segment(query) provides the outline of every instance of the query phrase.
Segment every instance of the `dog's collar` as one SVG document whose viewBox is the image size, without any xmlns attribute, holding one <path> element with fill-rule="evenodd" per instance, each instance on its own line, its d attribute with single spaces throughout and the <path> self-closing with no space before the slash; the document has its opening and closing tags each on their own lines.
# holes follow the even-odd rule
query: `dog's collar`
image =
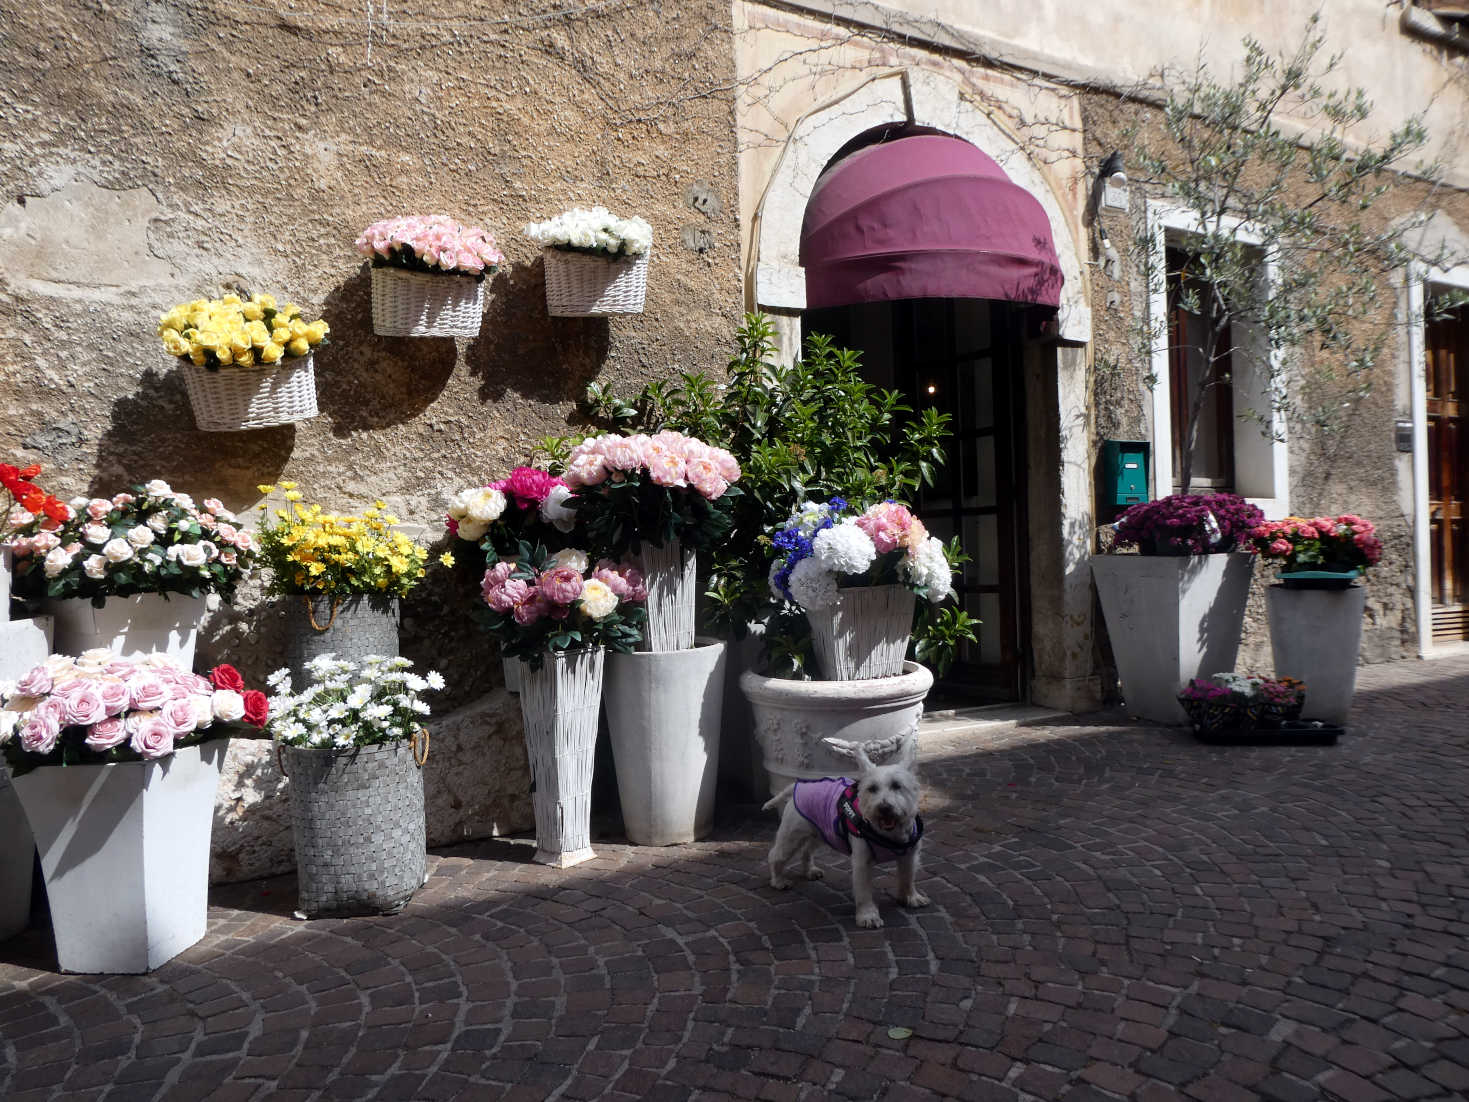
<svg viewBox="0 0 1469 1102">
<path fill-rule="evenodd" d="M 855 783 L 846 786 L 838 800 L 838 822 L 842 832 L 861 837 L 871 845 L 878 845 L 899 854 L 904 853 L 916 846 L 923 836 L 924 827 L 920 816 L 915 815 L 912 831 L 909 838 L 903 842 L 896 841 L 878 832 L 858 810 L 857 787 Z"/>
</svg>

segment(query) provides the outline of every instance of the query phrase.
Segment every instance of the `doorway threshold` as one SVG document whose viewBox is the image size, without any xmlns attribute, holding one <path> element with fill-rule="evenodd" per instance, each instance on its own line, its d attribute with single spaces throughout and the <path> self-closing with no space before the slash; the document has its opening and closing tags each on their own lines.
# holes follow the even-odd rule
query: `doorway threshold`
<svg viewBox="0 0 1469 1102">
<path fill-rule="evenodd" d="M 1002 729 L 1021 726 L 1043 725 L 1061 718 L 1070 718 L 1071 713 L 1042 706 L 1016 703 L 1003 703 L 972 707 L 943 707 L 926 711 L 920 720 L 918 730 L 919 737 L 985 729 Z"/>
</svg>

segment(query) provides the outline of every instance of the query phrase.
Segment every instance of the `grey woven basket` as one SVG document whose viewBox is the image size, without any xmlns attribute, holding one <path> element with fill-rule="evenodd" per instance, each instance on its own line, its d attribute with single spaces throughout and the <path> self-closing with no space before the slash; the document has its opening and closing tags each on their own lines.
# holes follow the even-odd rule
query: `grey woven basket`
<svg viewBox="0 0 1469 1102">
<path fill-rule="evenodd" d="M 399 653 L 399 601 L 395 598 L 383 599 L 358 596 L 335 599 L 319 595 L 292 595 L 283 598 L 287 624 L 285 655 L 296 689 L 303 685 L 303 667 L 311 658 L 330 653 L 345 659 L 359 660 L 370 655 L 395 656 Z"/>
<path fill-rule="evenodd" d="M 404 907 L 426 878 L 426 835 L 423 778 L 411 742 L 405 741 L 344 751 L 279 746 L 282 766 L 288 777 L 299 886 L 299 913 L 306 916 L 394 913 Z"/>
</svg>

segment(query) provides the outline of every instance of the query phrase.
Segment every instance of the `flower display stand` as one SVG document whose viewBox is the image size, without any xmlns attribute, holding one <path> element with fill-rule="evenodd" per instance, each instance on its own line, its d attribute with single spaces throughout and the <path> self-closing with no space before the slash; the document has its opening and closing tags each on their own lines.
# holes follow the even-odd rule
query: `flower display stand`
<svg viewBox="0 0 1469 1102">
<path fill-rule="evenodd" d="M 288 777 L 298 880 L 298 917 L 387 914 L 401 910 L 427 878 L 426 828 L 422 764 L 428 753 L 426 740 L 420 753 L 414 740 L 361 747 L 349 751 L 279 746 L 282 771 Z"/>
<path fill-rule="evenodd" d="M 534 783 L 533 800 L 537 842 L 535 861 L 564 869 L 596 857 L 590 845 L 590 803 L 605 654 L 601 647 L 577 651 L 545 654 L 539 670 L 523 663 L 520 697 L 530 768 Z"/>
<path fill-rule="evenodd" d="M 916 599 L 912 590 L 902 585 L 842 587 L 836 604 L 826 609 L 807 610 L 817 660 L 825 679 L 842 681 L 897 676 L 902 672 L 911 633 Z"/>
<path fill-rule="evenodd" d="M 1177 696 L 1189 679 L 1233 670 L 1238 650 L 1255 557 L 1246 552 L 1184 556 L 1106 554 L 1093 556 L 1091 565 L 1117 667 L 1128 713 L 1163 724 L 1182 725 L 1188 721 Z"/>
<path fill-rule="evenodd" d="M 1353 698 L 1365 602 L 1365 587 L 1355 585 L 1344 588 L 1298 588 L 1280 584 L 1270 586 L 1266 593 L 1269 627 L 1276 677 L 1290 676 L 1306 682 L 1303 716 L 1344 728 Z"/>
<path fill-rule="evenodd" d="M 649 256 L 612 258 L 547 247 L 543 251 L 547 308 L 550 316 L 577 317 L 597 317 L 643 313 Z"/>
<path fill-rule="evenodd" d="M 755 717 L 755 734 L 760 744 L 772 794 L 795 781 L 850 774 L 852 760 L 833 753 L 823 742 L 826 737 L 861 743 L 892 739 L 896 758 L 907 752 L 916 736 L 926 697 L 934 682 L 932 673 L 922 665 L 908 660 L 897 677 L 842 681 L 800 681 L 768 677 L 749 670 L 740 677 L 741 689 L 749 700 Z"/>
<path fill-rule="evenodd" d="M 54 652 L 75 657 L 90 649 L 105 648 L 122 657 L 162 655 L 175 659 L 184 668 L 192 670 L 198 629 L 206 611 L 205 598 L 170 594 L 144 594 L 130 597 L 108 597 L 101 608 L 94 607 L 89 599 L 72 599 L 49 602 L 48 609 L 55 617 Z"/>
<path fill-rule="evenodd" d="M 688 650 L 607 655 L 606 664 L 606 709 L 624 825 L 629 840 L 638 845 L 662 846 L 690 842 L 707 835 L 712 828 L 719 757 L 726 651 L 723 641 L 703 640 Z"/>
<path fill-rule="evenodd" d="M 228 740 L 220 739 L 181 749 L 160 761 L 40 767 L 12 781 L 38 846 L 50 904 L 59 963 L 62 971 L 86 973 L 142 973 L 157 968 L 203 937 L 206 930 L 209 849 L 216 787 Z"/>
<path fill-rule="evenodd" d="M 479 334 L 483 317 L 485 280 L 469 274 L 414 271 L 401 268 L 376 266 L 371 269 L 372 326 L 376 335 L 406 337 L 473 337 Z"/>
<path fill-rule="evenodd" d="M 318 595 L 293 595 L 282 598 L 287 625 L 285 663 L 291 670 L 294 684 L 300 685 L 306 663 L 326 653 L 353 660 L 373 655 L 392 657 L 399 654 L 399 603 L 397 598 L 381 599 L 362 596 L 335 597 Z"/>
<path fill-rule="evenodd" d="M 688 650 L 694 643 L 697 555 L 692 551 L 684 552 L 680 541 L 673 540 L 658 547 L 644 541 L 638 556 L 647 594 L 647 624 L 639 650 L 659 652 Z"/>
</svg>

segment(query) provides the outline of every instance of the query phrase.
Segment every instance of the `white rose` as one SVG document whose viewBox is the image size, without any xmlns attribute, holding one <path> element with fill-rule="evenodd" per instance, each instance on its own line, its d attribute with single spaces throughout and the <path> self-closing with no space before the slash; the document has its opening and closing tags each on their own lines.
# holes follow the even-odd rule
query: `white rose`
<svg viewBox="0 0 1469 1102">
<path fill-rule="evenodd" d="M 94 554 L 86 558 L 82 564 L 87 577 L 99 580 L 104 578 L 106 574 L 107 560 L 103 555 Z"/>
<path fill-rule="evenodd" d="M 102 553 L 108 561 L 115 564 L 125 562 L 134 557 L 134 550 L 127 540 L 120 538 L 116 538 L 107 542 L 102 549 Z"/>
<path fill-rule="evenodd" d="M 550 558 L 556 565 L 568 567 L 582 574 L 586 573 L 589 563 L 589 556 L 583 551 L 571 547 L 557 552 Z"/>
<path fill-rule="evenodd" d="M 159 497 L 172 495 L 171 486 L 166 482 L 160 479 L 155 479 L 148 482 L 145 487 L 146 492 L 151 496 Z"/>
<path fill-rule="evenodd" d="M 208 556 L 206 550 L 198 544 L 186 544 L 182 545 L 175 545 L 170 551 L 177 549 L 177 560 L 184 566 L 197 568 L 204 565 L 208 560 Z"/>
<path fill-rule="evenodd" d="M 167 530 L 169 522 L 167 515 L 162 512 L 156 512 L 147 518 L 146 525 L 154 532 L 158 534 L 162 534 Z"/>
<path fill-rule="evenodd" d="M 112 537 L 109 527 L 104 524 L 93 522 L 84 526 L 82 530 L 83 539 L 87 542 L 97 545 L 105 544 Z"/>
<path fill-rule="evenodd" d="M 57 547 L 48 553 L 44 561 L 44 573 L 49 578 L 54 578 L 70 566 L 74 557 L 63 548 Z"/>
<path fill-rule="evenodd" d="M 212 725 L 214 717 L 212 694 L 203 693 L 195 695 L 191 695 L 189 699 L 194 708 L 195 729 L 207 728 Z M 241 701 L 242 715 L 243 713 L 243 702 Z"/>
<path fill-rule="evenodd" d="M 155 537 L 153 531 L 145 525 L 138 525 L 129 530 L 126 537 L 129 543 L 136 549 L 140 549 L 150 546 L 154 541 Z"/>
<path fill-rule="evenodd" d="M 211 700 L 211 709 L 214 717 L 225 722 L 232 722 L 241 719 L 244 714 L 244 706 L 242 694 L 232 690 L 223 689 L 213 692 Z"/>
<path fill-rule="evenodd" d="M 506 507 L 506 498 L 501 491 L 486 486 L 466 491 L 465 500 L 467 519 L 480 523 L 487 524 L 499 518 Z"/>
</svg>

